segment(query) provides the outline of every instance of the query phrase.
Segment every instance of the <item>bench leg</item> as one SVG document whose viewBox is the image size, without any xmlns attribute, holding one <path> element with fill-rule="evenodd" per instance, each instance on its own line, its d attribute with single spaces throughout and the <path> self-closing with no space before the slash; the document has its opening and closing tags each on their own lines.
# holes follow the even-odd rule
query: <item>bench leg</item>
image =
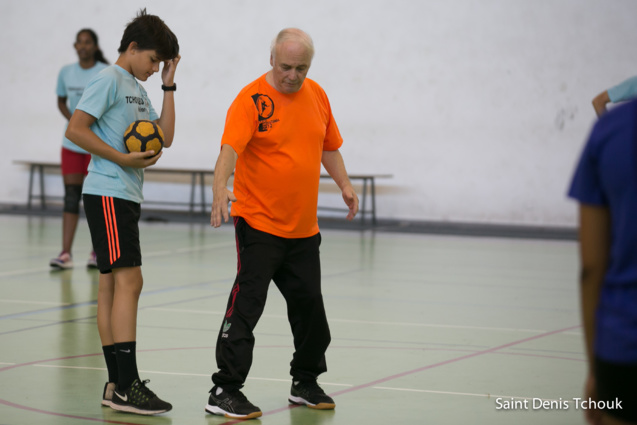
<svg viewBox="0 0 637 425">
<path fill-rule="evenodd" d="M 40 177 L 40 196 L 41 208 L 42 210 L 46 209 L 45 198 L 45 186 L 44 179 L 43 166 L 40 165 L 39 167 L 38 165 Z"/>
<path fill-rule="evenodd" d="M 371 211 L 372 215 L 372 225 L 376 227 L 376 212 L 375 191 L 375 180 L 372 176 L 371 181 L 371 201 L 372 207 Z"/>
<path fill-rule="evenodd" d="M 191 189 L 189 207 L 189 213 L 192 214 L 194 213 L 195 203 L 194 198 L 195 200 L 196 180 L 196 173 L 193 172 L 191 175 Z"/>
<path fill-rule="evenodd" d="M 361 223 L 365 225 L 366 208 L 366 204 L 367 184 L 367 178 L 363 178 L 363 183 L 362 200 L 361 219 Z"/>
<path fill-rule="evenodd" d="M 201 206 L 201 211 L 204 216 L 206 212 L 205 199 L 205 175 L 202 171 L 200 174 L 200 186 Z"/>
<path fill-rule="evenodd" d="M 27 209 L 30 210 L 32 206 L 33 190 L 33 179 L 35 171 L 36 166 L 31 164 L 30 168 L 29 183 L 28 195 L 27 204 Z"/>
</svg>

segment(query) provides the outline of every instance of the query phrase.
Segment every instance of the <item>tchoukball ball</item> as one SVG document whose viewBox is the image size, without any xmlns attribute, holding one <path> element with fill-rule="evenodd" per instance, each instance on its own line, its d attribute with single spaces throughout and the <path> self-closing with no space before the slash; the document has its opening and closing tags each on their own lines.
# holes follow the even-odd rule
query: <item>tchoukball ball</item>
<svg viewBox="0 0 637 425">
<path fill-rule="evenodd" d="M 154 151 L 156 156 L 162 149 L 164 144 L 164 135 L 162 130 L 155 122 L 147 120 L 137 120 L 129 125 L 129 126 L 124 133 L 124 142 L 128 152 L 144 152 L 152 150 Z"/>
</svg>

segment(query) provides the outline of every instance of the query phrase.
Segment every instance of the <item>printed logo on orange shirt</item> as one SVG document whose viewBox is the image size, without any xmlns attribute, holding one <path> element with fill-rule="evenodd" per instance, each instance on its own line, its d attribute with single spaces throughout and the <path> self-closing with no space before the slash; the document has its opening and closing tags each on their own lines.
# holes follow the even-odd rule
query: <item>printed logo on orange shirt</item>
<svg viewBox="0 0 637 425">
<path fill-rule="evenodd" d="M 258 93 L 251 96 L 254 102 L 257 109 L 259 122 L 258 131 L 263 132 L 267 131 L 272 128 L 272 124 L 279 120 L 266 121 L 273 116 L 275 107 L 274 103 L 268 95 Z"/>
<path fill-rule="evenodd" d="M 259 116 L 259 121 L 267 120 L 267 119 L 271 118 L 274 113 L 274 104 L 272 100 L 268 95 L 258 93 L 251 96 L 254 102 L 258 112 Z"/>
</svg>

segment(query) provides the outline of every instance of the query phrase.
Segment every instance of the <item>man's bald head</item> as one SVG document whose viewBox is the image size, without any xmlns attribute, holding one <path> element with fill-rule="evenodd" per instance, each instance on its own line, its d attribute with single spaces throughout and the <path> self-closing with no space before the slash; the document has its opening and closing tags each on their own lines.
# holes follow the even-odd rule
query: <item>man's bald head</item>
<svg viewBox="0 0 637 425">
<path fill-rule="evenodd" d="M 311 61 L 314 55 L 314 47 L 312 39 L 307 33 L 297 28 L 287 28 L 280 31 L 271 44 L 271 55 L 274 60 L 276 57 L 277 47 L 287 42 L 293 41 L 299 43 L 305 47 Z"/>
</svg>

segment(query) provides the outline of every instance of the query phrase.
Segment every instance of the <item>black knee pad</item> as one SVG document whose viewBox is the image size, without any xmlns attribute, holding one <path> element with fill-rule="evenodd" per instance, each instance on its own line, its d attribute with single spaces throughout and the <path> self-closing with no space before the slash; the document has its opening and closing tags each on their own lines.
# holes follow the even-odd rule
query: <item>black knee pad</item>
<svg viewBox="0 0 637 425">
<path fill-rule="evenodd" d="M 64 207 L 63 211 L 67 213 L 79 214 L 79 205 L 81 198 L 82 189 L 82 185 L 65 185 Z"/>
</svg>

